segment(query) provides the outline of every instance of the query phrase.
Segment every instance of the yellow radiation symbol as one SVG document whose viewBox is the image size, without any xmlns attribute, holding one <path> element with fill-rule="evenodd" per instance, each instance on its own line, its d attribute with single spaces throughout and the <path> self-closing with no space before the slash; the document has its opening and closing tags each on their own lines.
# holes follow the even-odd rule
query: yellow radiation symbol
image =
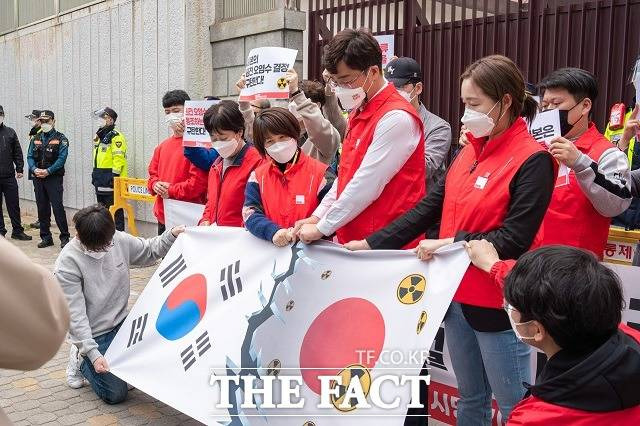
<svg viewBox="0 0 640 426">
<path fill-rule="evenodd" d="M 277 81 L 277 85 L 279 89 L 284 89 L 286 88 L 288 83 L 286 79 L 284 78 L 279 78 Z"/>
<path fill-rule="evenodd" d="M 338 385 L 336 381 L 331 382 L 331 389 L 339 388 L 338 396 L 331 394 L 331 401 L 336 409 L 342 412 L 348 412 L 357 409 L 357 398 L 353 397 L 345 403 L 344 400 L 348 387 L 352 380 L 358 379 L 365 397 L 369 395 L 371 384 L 371 375 L 368 369 L 362 365 L 358 364 L 352 364 L 344 369 L 338 374 L 342 379 L 342 384 Z"/>
<path fill-rule="evenodd" d="M 397 296 L 399 301 L 404 304 L 413 304 L 418 302 L 423 296 L 426 286 L 426 279 L 421 274 L 413 274 L 404 278 L 400 283 L 397 290 Z"/>
<path fill-rule="evenodd" d="M 427 321 L 427 315 L 426 311 L 422 311 L 417 325 L 416 332 L 418 334 L 420 334 L 424 327 Z"/>
<path fill-rule="evenodd" d="M 307 421 L 302 425 L 305 426 L 316 426 L 316 424 L 312 421 Z"/>
</svg>

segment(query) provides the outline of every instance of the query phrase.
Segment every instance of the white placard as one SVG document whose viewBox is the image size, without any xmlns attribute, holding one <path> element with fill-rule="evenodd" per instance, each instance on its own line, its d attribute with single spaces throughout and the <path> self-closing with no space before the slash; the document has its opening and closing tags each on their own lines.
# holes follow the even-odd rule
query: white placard
<svg viewBox="0 0 640 426">
<path fill-rule="evenodd" d="M 202 217 L 205 206 L 201 204 L 171 199 L 164 199 L 165 221 L 165 225 L 168 230 L 176 226 L 182 225 L 191 226 L 196 226 Z"/>
<path fill-rule="evenodd" d="M 208 132 L 207 132 L 203 123 L 203 114 L 212 106 L 220 101 L 214 100 L 202 100 L 192 101 L 186 101 L 184 107 L 184 117 L 185 129 L 183 137 L 183 146 L 200 147 L 210 148 L 212 143 Z"/>
<path fill-rule="evenodd" d="M 239 101 L 250 101 L 258 99 L 289 99 L 289 90 L 288 83 L 284 77 L 288 69 L 293 68 L 298 50 L 278 47 L 263 47 L 261 48 L 255 48 L 250 51 L 245 72 L 245 88 L 240 92 Z"/>
<path fill-rule="evenodd" d="M 636 104 L 640 105 L 640 57 L 636 62 L 632 79 L 632 81 L 635 87 L 636 93 Z"/>
<path fill-rule="evenodd" d="M 561 135 L 560 116 L 558 108 L 550 110 L 538 113 L 530 125 L 528 130 L 534 139 L 548 148 L 552 139 Z M 570 170 L 565 164 L 559 164 L 559 169 L 556 183 L 556 187 L 565 185 L 569 183 L 569 176 Z"/>
<path fill-rule="evenodd" d="M 377 35 L 373 37 L 378 41 L 382 51 L 382 67 L 385 68 L 390 61 L 391 58 L 395 55 L 394 48 L 394 35 Z"/>
</svg>

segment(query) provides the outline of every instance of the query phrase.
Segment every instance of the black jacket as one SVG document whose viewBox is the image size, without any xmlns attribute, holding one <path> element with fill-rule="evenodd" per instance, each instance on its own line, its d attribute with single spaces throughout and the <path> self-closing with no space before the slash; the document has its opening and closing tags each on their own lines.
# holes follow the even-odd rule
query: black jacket
<svg viewBox="0 0 640 426">
<path fill-rule="evenodd" d="M 22 150 L 16 133 L 13 129 L 3 124 L 0 124 L 0 178 L 15 177 L 15 173 L 23 173 L 24 162 Z"/>
</svg>

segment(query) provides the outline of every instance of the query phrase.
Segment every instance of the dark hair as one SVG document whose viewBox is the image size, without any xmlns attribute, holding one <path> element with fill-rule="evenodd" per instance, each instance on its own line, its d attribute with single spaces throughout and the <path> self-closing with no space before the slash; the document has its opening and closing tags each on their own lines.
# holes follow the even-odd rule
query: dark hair
<svg viewBox="0 0 640 426">
<path fill-rule="evenodd" d="M 115 233 L 115 225 L 112 217 L 107 208 L 100 204 L 95 204 L 84 208 L 75 213 L 73 220 L 77 234 L 78 239 L 88 250 L 95 251 L 99 251 L 108 247 L 112 240 Z"/>
<path fill-rule="evenodd" d="M 598 346 L 615 333 L 621 320 L 621 311 L 624 306 L 623 292 L 619 278 L 613 271 L 600 263 L 592 253 L 566 246 L 547 246 L 525 254 L 518 261 L 505 281 L 504 294 L 505 300 L 522 314 L 522 322 L 537 320 L 561 348 L 582 350 Z"/>
<path fill-rule="evenodd" d="M 522 73 L 512 60 L 502 55 L 491 55 L 480 59 L 468 66 L 459 79 L 461 82 L 467 79 L 471 79 L 481 90 L 495 102 L 501 102 L 505 94 L 510 94 L 512 101 L 510 115 L 510 122 L 513 123 L 519 116 L 523 116 L 530 122 L 534 119 L 537 111 L 537 103 L 525 90 L 525 83 Z M 502 102 L 500 108 L 500 114 L 502 114 Z"/>
<path fill-rule="evenodd" d="M 189 94 L 183 90 L 172 90 L 167 92 L 166 92 L 162 99 L 163 108 L 167 108 L 175 106 L 183 106 L 186 101 L 190 100 Z"/>
<path fill-rule="evenodd" d="M 273 107 L 257 115 L 254 120 L 253 127 L 254 146 L 262 156 L 266 156 L 265 145 L 268 135 L 286 135 L 298 141 L 301 129 L 297 119 L 291 112 L 284 108 L 278 107 Z"/>
<path fill-rule="evenodd" d="M 543 96 L 546 89 L 562 88 L 567 90 L 573 97 L 576 102 L 578 102 L 585 98 L 589 98 L 594 104 L 598 94 L 597 82 L 593 74 L 585 70 L 578 68 L 562 68 L 549 73 L 538 85 L 540 95 Z"/>
<path fill-rule="evenodd" d="M 321 107 L 324 106 L 326 100 L 325 89 L 323 84 L 317 81 L 313 80 L 302 80 L 299 85 L 299 88 L 305 95 L 308 98 L 313 102 L 319 103 Z"/>
<path fill-rule="evenodd" d="M 214 132 L 227 131 L 232 131 L 236 133 L 242 130 L 244 135 L 244 118 L 239 109 L 239 105 L 235 101 L 227 100 L 223 100 L 218 103 L 210 107 L 205 113 L 203 117 L 204 127 L 210 135 Z"/>
<path fill-rule="evenodd" d="M 337 73 L 337 69 L 338 63 L 342 60 L 349 68 L 357 70 L 363 71 L 372 66 L 378 66 L 382 71 L 382 52 L 378 43 L 369 30 L 365 28 L 356 30 L 352 29 L 346 29 L 339 32 L 331 39 L 324 49 L 323 65 L 329 72 L 333 74 Z"/>
<path fill-rule="evenodd" d="M 254 100 L 255 107 L 257 107 L 261 109 L 267 109 L 271 107 L 271 103 L 269 99 L 259 99 L 255 101 Z"/>
</svg>

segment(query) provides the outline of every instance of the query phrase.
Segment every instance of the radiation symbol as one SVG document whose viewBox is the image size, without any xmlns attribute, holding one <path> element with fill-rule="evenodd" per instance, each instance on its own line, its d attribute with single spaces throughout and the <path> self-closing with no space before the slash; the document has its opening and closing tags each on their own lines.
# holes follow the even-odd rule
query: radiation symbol
<svg viewBox="0 0 640 426">
<path fill-rule="evenodd" d="M 293 300 L 290 300 L 287 304 L 285 309 L 286 309 L 287 312 L 291 311 L 294 307 L 295 303 Z"/>
<path fill-rule="evenodd" d="M 313 422 L 311 421 L 307 421 L 302 425 L 305 426 L 315 426 L 317 425 Z"/>
<path fill-rule="evenodd" d="M 427 315 L 426 311 L 422 311 L 417 325 L 416 332 L 418 334 L 420 334 L 424 327 L 427 321 Z"/>
<path fill-rule="evenodd" d="M 333 389 L 337 387 L 339 389 L 338 396 L 331 394 L 331 402 L 337 410 L 344 412 L 348 412 L 357 408 L 357 398 L 354 397 L 343 406 L 344 398 L 352 378 L 358 378 L 364 394 L 367 398 L 371 387 L 371 375 L 368 369 L 362 365 L 358 364 L 354 364 L 345 368 L 338 374 L 342 379 L 342 385 L 338 385 L 336 381 L 331 381 L 331 388 Z"/>
<path fill-rule="evenodd" d="M 321 276 L 321 279 L 324 280 L 328 279 L 331 276 L 332 272 L 333 271 L 328 270 L 326 271 L 324 271 Z"/>
<path fill-rule="evenodd" d="M 426 286 L 426 279 L 421 275 L 415 273 L 404 278 L 400 283 L 397 290 L 397 296 L 399 301 L 404 304 L 413 304 L 418 302 L 423 296 Z"/>
<path fill-rule="evenodd" d="M 288 83 L 286 79 L 284 78 L 279 78 L 277 81 L 277 87 L 280 89 L 284 89 L 286 88 Z"/>
<path fill-rule="evenodd" d="M 279 373 L 281 368 L 281 364 L 280 360 L 276 359 L 273 359 L 268 365 L 267 371 L 267 375 L 274 376 L 278 376 Z"/>
</svg>

